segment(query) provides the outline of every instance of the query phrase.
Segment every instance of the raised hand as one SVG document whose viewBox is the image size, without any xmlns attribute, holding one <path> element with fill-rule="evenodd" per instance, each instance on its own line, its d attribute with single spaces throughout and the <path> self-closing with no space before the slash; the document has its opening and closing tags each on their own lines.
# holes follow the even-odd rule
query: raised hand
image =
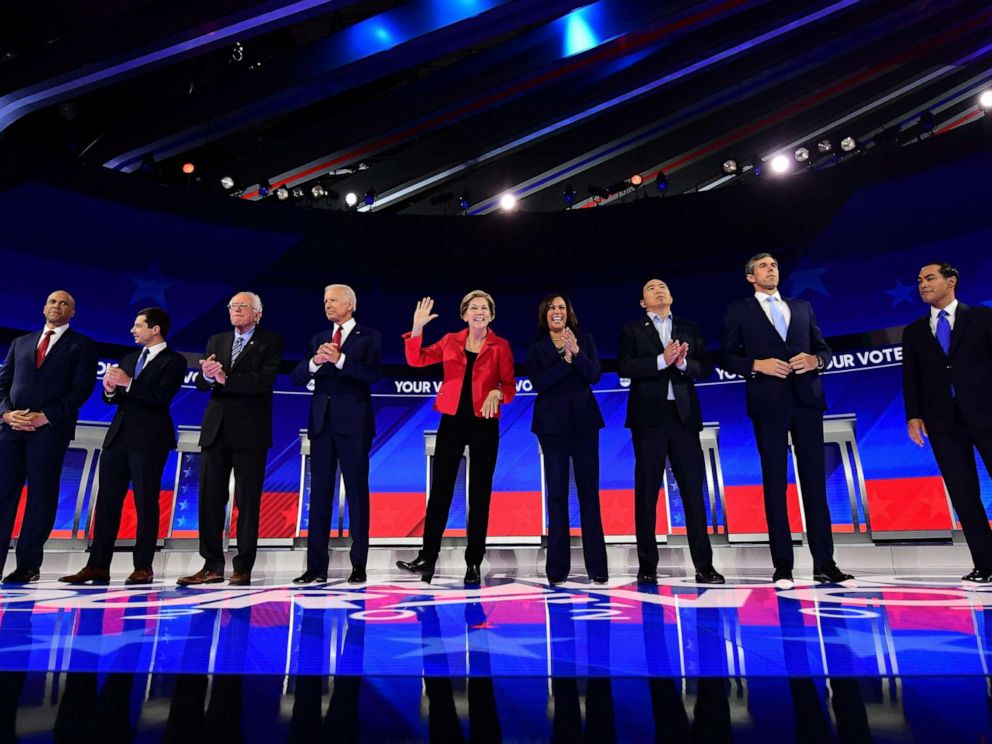
<svg viewBox="0 0 992 744">
<path fill-rule="evenodd" d="M 566 352 L 570 357 L 579 354 L 579 348 L 576 337 L 572 330 L 566 327 L 563 332 L 563 339 L 565 343 Z"/>
<path fill-rule="evenodd" d="M 415 336 L 419 336 L 422 332 L 423 327 L 428 323 L 439 316 L 432 313 L 434 302 L 432 298 L 425 296 L 422 300 L 418 301 L 413 318 L 413 325 L 411 335 Z"/>
</svg>

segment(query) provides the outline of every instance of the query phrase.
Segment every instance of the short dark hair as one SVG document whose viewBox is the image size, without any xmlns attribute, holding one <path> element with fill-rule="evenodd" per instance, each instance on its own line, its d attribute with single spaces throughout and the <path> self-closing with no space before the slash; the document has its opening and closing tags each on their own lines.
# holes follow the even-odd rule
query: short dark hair
<svg viewBox="0 0 992 744">
<path fill-rule="evenodd" d="M 554 299 L 560 297 L 564 302 L 566 309 L 566 327 L 572 330 L 574 333 L 578 331 L 578 321 L 571 301 L 568 296 L 562 293 L 554 293 L 546 296 L 539 305 L 538 314 L 538 326 L 539 332 L 549 332 L 549 327 L 547 321 L 547 314 Z"/>
<path fill-rule="evenodd" d="M 170 317 L 165 309 L 158 307 L 149 307 L 143 309 L 138 312 L 138 316 L 144 316 L 147 325 L 150 328 L 158 326 L 163 339 L 167 337 L 170 329 Z"/>
<path fill-rule="evenodd" d="M 956 284 L 960 283 L 960 274 L 958 270 L 950 264 L 945 262 L 940 262 L 934 261 L 923 265 L 925 266 L 934 265 L 938 267 L 939 272 L 945 279 L 956 278 Z"/>
<path fill-rule="evenodd" d="M 751 257 L 745 264 L 745 275 L 753 274 L 755 263 L 767 257 L 775 258 L 770 253 L 762 252 Z"/>
</svg>

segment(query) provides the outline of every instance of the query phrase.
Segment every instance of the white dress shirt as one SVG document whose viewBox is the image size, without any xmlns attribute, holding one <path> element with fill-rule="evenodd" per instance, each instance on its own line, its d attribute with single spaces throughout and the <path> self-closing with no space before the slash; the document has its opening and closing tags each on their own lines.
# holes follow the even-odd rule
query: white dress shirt
<svg viewBox="0 0 992 744">
<path fill-rule="evenodd" d="M 788 328 L 791 321 L 791 310 L 788 304 L 782 298 L 779 292 L 777 291 L 770 295 L 762 292 L 755 292 L 755 298 L 759 301 L 761 308 L 771 324 L 774 326 L 774 322 L 771 315 L 771 310 L 768 301 L 770 297 L 776 297 L 778 308 L 785 320 L 786 328 Z"/>
<path fill-rule="evenodd" d="M 144 370 L 151 361 L 167 347 L 167 342 L 164 341 L 157 344 L 144 348 L 141 353 L 143 353 L 146 348 L 148 352 L 142 370 Z M 134 379 L 134 376 L 125 389 L 129 392 Z"/>
<path fill-rule="evenodd" d="M 658 333 L 663 347 L 668 345 L 672 338 L 672 328 L 673 320 L 670 312 L 663 317 L 655 313 L 649 311 L 647 314 L 652 322 L 653 326 Z M 657 356 L 657 367 L 659 371 L 665 369 L 668 365 L 663 353 Z M 669 382 L 667 397 L 668 400 L 675 400 L 673 387 L 671 382 Z M 684 361 L 675 367 L 681 371 L 685 371 L 688 362 Z"/>
<path fill-rule="evenodd" d="M 353 317 L 342 324 L 334 324 L 331 335 L 332 338 L 339 327 L 341 330 L 341 348 L 358 322 Z M 315 364 L 311 356 L 309 364 L 309 370 L 311 374 L 315 374 L 322 365 Z M 338 360 L 335 365 L 339 370 L 343 368 L 345 361 L 346 355 L 341 353 Z"/>
<path fill-rule="evenodd" d="M 42 331 L 42 333 L 36 346 L 36 349 L 40 347 L 45 337 L 45 332 L 49 331 L 53 331 L 53 335 L 49 337 L 49 341 L 48 348 L 46 352 L 46 358 L 58 341 L 69 328 L 69 324 L 67 323 L 60 326 L 53 328 L 48 327 L 46 324 Z"/>
<path fill-rule="evenodd" d="M 947 314 L 947 319 L 951 330 L 953 331 L 956 316 L 956 312 L 959 302 L 955 299 L 943 309 Z M 937 323 L 940 310 L 931 306 L 930 313 L 930 328 L 932 333 L 936 336 Z"/>
</svg>

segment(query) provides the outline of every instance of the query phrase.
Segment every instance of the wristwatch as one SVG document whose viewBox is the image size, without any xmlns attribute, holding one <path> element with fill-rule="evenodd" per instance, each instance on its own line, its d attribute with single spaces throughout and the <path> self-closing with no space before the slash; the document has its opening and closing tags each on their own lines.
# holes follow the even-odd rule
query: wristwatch
<svg viewBox="0 0 992 744">
<path fill-rule="evenodd" d="M 825 365 L 824 359 L 820 354 L 815 355 L 817 362 L 816 370 L 821 371 L 824 369 Z"/>
</svg>

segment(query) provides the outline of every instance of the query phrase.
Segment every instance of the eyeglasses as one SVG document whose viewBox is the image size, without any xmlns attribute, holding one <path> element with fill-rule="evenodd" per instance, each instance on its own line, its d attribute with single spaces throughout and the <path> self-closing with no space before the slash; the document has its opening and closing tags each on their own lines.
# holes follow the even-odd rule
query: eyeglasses
<svg viewBox="0 0 992 744">
<path fill-rule="evenodd" d="M 252 305 L 248 303 L 229 303 L 226 307 L 230 310 L 242 310 L 253 309 Z"/>
</svg>

